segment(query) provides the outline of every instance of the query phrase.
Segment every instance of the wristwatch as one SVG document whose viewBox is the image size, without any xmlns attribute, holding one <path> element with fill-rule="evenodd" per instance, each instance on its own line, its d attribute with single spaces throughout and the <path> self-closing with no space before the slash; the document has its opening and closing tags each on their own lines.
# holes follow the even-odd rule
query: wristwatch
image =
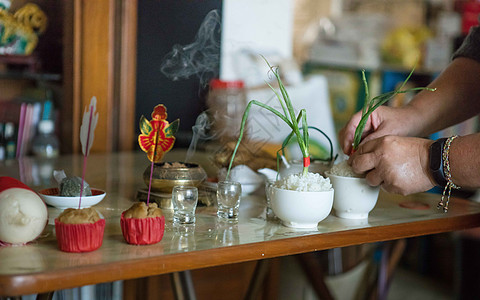
<svg viewBox="0 0 480 300">
<path fill-rule="evenodd" d="M 444 144 L 447 138 L 442 138 L 437 140 L 430 146 L 429 153 L 429 168 L 433 178 L 437 185 L 442 187 L 446 186 L 447 182 L 443 169 L 443 150 Z"/>
</svg>

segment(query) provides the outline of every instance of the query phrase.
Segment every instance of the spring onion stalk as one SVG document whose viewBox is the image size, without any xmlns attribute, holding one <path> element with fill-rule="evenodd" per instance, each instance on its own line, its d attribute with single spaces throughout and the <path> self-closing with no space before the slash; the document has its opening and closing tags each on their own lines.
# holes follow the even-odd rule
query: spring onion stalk
<svg viewBox="0 0 480 300">
<path fill-rule="evenodd" d="M 277 169 L 279 169 L 280 161 L 281 160 L 285 162 L 285 149 L 290 142 L 293 137 L 294 133 L 295 132 L 291 132 L 284 140 L 282 144 L 281 149 L 278 150 L 276 154 L 277 162 Z M 312 129 L 322 134 L 327 140 L 329 144 L 330 148 L 330 154 L 328 159 L 321 159 L 319 160 L 327 161 L 331 163 L 337 158 L 335 157 L 334 159 L 333 152 L 333 144 L 331 140 L 327 134 L 321 130 L 316 127 L 312 126 L 308 126 L 308 129 Z"/>
<path fill-rule="evenodd" d="M 269 111 L 276 115 L 290 127 L 292 131 L 290 135 L 295 135 L 303 157 L 303 170 L 302 175 L 304 176 L 308 173 L 309 161 L 309 139 L 307 118 L 305 109 L 300 110 L 298 116 L 295 116 L 295 112 L 292 103 L 285 87 L 281 79 L 277 68 L 272 67 L 264 57 L 263 58 L 276 79 L 279 87 L 279 92 L 271 85 L 267 83 L 275 94 L 282 108 L 283 114 L 270 106 L 256 100 L 251 100 L 248 104 L 244 112 L 242 119 L 239 136 L 230 161 L 226 178 L 229 178 L 230 171 L 236 154 L 243 137 L 246 122 L 250 110 L 253 105 L 256 105 Z M 302 128 L 303 134 L 301 131 Z"/>
<path fill-rule="evenodd" d="M 361 141 L 363 132 L 369 117 L 373 112 L 376 109 L 390 100 L 398 94 L 406 93 L 414 91 L 419 91 L 424 90 L 433 91 L 437 90 L 434 88 L 422 87 L 418 87 L 402 90 L 414 72 L 415 68 L 413 68 L 407 77 L 400 86 L 399 88 L 393 91 L 381 94 L 371 99 L 369 99 L 368 85 L 365 74 L 365 70 L 362 70 L 362 78 L 365 90 L 365 98 L 364 105 L 362 109 L 362 116 L 355 131 L 354 136 L 353 151 L 356 151 Z"/>
</svg>

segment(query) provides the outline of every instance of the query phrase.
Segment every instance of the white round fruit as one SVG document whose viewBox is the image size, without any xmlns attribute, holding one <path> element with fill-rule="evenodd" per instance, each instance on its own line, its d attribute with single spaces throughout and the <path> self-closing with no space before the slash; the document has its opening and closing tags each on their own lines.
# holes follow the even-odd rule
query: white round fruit
<svg viewBox="0 0 480 300">
<path fill-rule="evenodd" d="M 7 187 L 3 186 L 0 192 L 0 242 L 12 244 L 25 244 L 37 238 L 43 232 L 48 220 L 48 213 L 46 205 L 38 195 L 33 191 L 22 186 L 23 185 L 20 181 L 17 187 Z M 13 185 L 16 186 L 15 181 Z"/>
</svg>

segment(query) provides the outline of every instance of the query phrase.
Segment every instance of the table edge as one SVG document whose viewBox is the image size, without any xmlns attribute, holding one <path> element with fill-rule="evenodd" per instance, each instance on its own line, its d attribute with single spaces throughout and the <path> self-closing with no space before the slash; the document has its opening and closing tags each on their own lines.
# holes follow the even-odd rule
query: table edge
<svg viewBox="0 0 480 300">
<path fill-rule="evenodd" d="M 405 224 L 394 224 L 375 227 L 375 233 L 370 227 L 337 232 L 252 243 L 242 245 L 195 251 L 195 256 L 187 252 L 121 262 L 114 264 L 101 264 L 93 266 L 75 267 L 73 273 L 71 268 L 58 271 L 16 275 L 0 275 L 0 296 L 7 297 L 40 293 L 86 285 L 158 275 L 187 270 L 197 269 L 291 255 L 362 244 L 386 241 L 442 233 L 473 228 L 480 226 L 480 212 L 467 215 L 457 216 L 446 219 L 439 223 L 438 220 L 421 220 Z M 422 226 L 422 232 L 418 232 L 418 226 Z M 197 257 L 202 257 L 201 261 Z"/>
</svg>

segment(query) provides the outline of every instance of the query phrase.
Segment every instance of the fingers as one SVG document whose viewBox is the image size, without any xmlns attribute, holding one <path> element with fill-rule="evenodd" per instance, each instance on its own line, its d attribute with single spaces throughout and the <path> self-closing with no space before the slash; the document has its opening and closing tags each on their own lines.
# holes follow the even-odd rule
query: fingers
<svg viewBox="0 0 480 300">
<path fill-rule="evenodd" d="M 371 186 L 379 186 L 383 184 L 383 180 L 381 176 L 379 171 L 375 169 L 373 169 L 373 170 L 367 173 L 366 178 L 367 183 Z"/>
<path fill-rule="evenodd" d="M 358 174 L 363 174 L 374 169 L 375 168 L 377 163 L 377 159 L 376 155 L 372 152 L 368 152 L 370 153 L 362 154 L 355 154 L 355 156 L 351 161 L 351 165 L 354 171 Z"/>
<path fill-rule="evenodd" d="M 349 155 L 350 154 L 352 150 L 352 146 L 354 135 L 354 134 L 356 127 L 350 125 L 350 121 L 345 127 L 341 129 L 339 133 L 339 138 L 341 142 L 342 140 L 342 148 L 345 154 Z"/>
<path fill-rule="evenodd" d="M 367 154 L 373 152 L 375 152 L 378 148 L 379 150 L 379 144 L 383 142 L 381 141 L 384 139 L 375 139 L 373 140 L 366 140 L 361 143 L 357 149 L 357 150 L 354 155 L 358 157 L 358 156 Z"/>
<path fill-rule="evenodd" d="M 339 138 L 342 143 L 342 148 L 345 154 L 350 155 L 352 150 L 352 146 L 354 138 L 355 131 L 357 127 L 357 125 L 361 118 L 361 112 L 357 112 L 344 127 L 340 130 L 339 134 Z"/>
<path fill-rule="evenodd" d="M 353 169 L 356 173 L 361 174 L 366 174 L 366 179 L 368 184 L 372 186 L 378 186 L 382 184 L 383 180 L 381 174 L 377 168 L 380 162 L 381 156 L 378 156 L 375 151 L 378 147 L 378 140 L 372 140 L 364 143 L 360 145 L 356 152 L 350 157 L 350 162 Z"/>
</svg>

